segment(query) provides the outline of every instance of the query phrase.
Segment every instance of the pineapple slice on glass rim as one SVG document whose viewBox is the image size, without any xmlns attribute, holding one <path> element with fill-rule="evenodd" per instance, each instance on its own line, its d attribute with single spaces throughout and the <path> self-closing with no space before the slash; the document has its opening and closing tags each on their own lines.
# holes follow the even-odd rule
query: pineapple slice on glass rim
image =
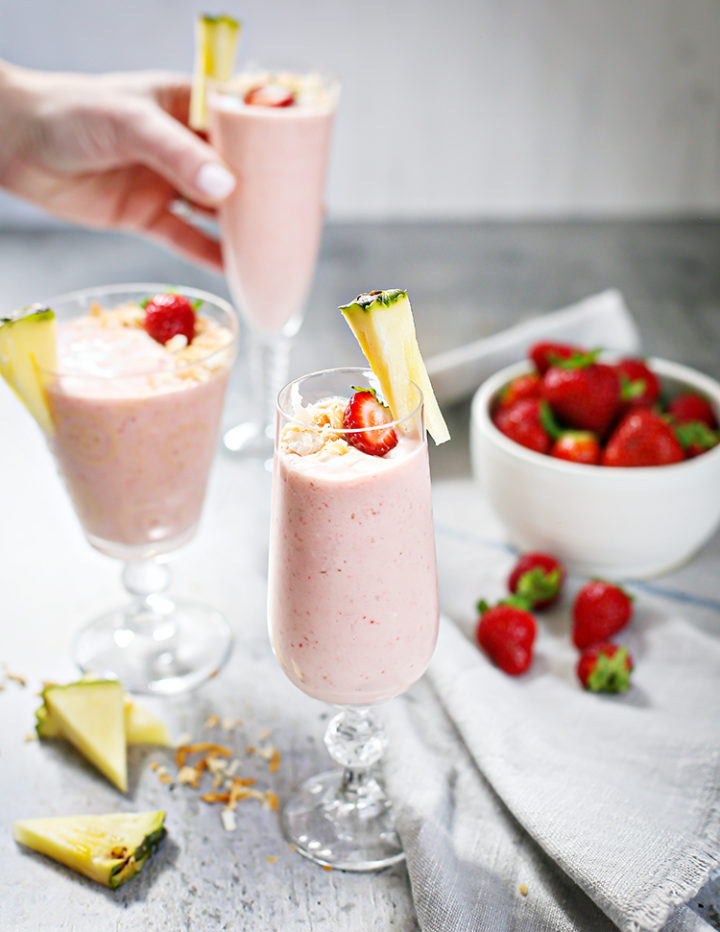
<svg viewBox="0 0 720 932">
<path fill-rule="evenodd" d="M 223 14 L 215 16 L 207 14 L 197 14 L 195 26 L 195 54 L 193 78 L 191 89 L 189 124 L 192 129 L 203 131 L 207 129 L 207 96 L 209 81 L 227 82 L 232 75 L 237 44 L 242 28 L 241 23 L 230 16 Z"/>
<path fill-rule="evenodd" d="M 44 373 L 54 371 L 57 365 L 57 340 L 55 314 L 51 309 L 38 305 L 23 309 L 11 318 L 0 318 L 0 374 L 34 418 L 44 432 L 49 435 L 55 433 L 46 395 Z"/>
<path fill-rule="evenodd" d="M 378 381 L 383 395 L 395 419 L 399 420 L 411 414 L 416 404 L 416 397 L 412 383 L 419 387 L 423 394 L 426 427 L 436 444 L 442 444 L 451 438 L 434 394 L 418 344 L 410 302 L 406 290 L 392 289 L 361 294 L 353 301 L 339 308 L 357 339 Z"/>
</svg>

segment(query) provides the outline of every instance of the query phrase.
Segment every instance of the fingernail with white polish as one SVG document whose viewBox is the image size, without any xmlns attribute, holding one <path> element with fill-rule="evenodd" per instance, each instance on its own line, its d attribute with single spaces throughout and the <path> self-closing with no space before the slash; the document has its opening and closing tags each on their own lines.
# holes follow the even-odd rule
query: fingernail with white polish
<svg viewBox="0 0 720 932">
<path fill-rule="evenodd" d="M 209 162 L 200 167 L 195 180 L 196 187 L 208 198 L 219 201 L 227 197 L 235 187 L 236 181 L 232 174 L 220 164 Z"/>
</svg>

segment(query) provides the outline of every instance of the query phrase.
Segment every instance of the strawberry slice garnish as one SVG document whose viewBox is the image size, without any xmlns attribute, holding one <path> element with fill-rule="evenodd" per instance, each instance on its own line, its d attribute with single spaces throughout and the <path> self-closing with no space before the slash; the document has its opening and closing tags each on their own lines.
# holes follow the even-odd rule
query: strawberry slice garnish
<svg viewBox="0 0 720 932">
<path fill-rule="evenodd" d="M 144 330 L 154 339 L 163 345 L 176 335 L 181 334 L 186 337 L 188 344 L 192 341 L 195 329 L 195 311 L 192 304 L 188 298 L 182 295 L 174 293 L 153 295 L 145 304 Z"/>
<path fill-rule="evenodd" d="M 398 442 L 397 432 L 389 425 L 393 421 L 390 409 L 378 400 L 375 391 L 368 389 L 358 389 L 350 400 L 344 412 L 343 419 L 343 427 L 350 432 L 345 437 L 346 441 L 366 454 L 377 456 L 383 456 L 396 446 Z"/>
<path fill-rule="evenodd" d="M 244 99 L 245 104 L 269 107 L 287 107 L 293 105 L 295 101 L 294 92 L 282 84 L 275 82 L 270 82 L 265 84 L 255 86 L 249 89 L 246 93 Z"/>
</svg>

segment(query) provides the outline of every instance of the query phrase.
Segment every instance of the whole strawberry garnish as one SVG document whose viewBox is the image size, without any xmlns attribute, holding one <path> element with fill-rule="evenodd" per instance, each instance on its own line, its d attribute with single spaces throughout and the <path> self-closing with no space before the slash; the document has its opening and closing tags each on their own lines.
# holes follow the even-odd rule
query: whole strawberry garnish
<svg viewBox="0 0 720 932">
<path fill-rule="evenodd" d="M 699 421 L 704 423 L 711 429 L 715 431 L 718 427 L 718 421 L 711 405 L 705 398 L 695 393 L 684 393 L 673 398 L 668 405 L 668 412 L 677 423 L 686 423 L 692 421 Z"/>
<path fill-rule="evenodd" d="M 173 293 L 156 294 L 145 303 L 144 329 L 154 340 L 165 345 L 172 337 L 181 334 L 186 337 L 188 344 L 192 341 L 195 329 L 195 311 L 192 304 L 188 298 L 182 295 Z"/>
<path fill-rule="evenodd" d="M 548 607 L 556 601 L 560 594 L 565 577 L 564 566 L 552 555 L 540 552 L 526 553 L 517 561 L 508 578 L 507 584 L 509 591 L 526 602 L 531 609 L 540 610 Z"/>
<path fill-rule="evenodd" d="M 660 415 L 647 409 L 639 409 L 625 415 L 609 439 L 602 456 L 602 465 L 614 467 L 641 467 L 665 465 L 680 462 L 685 459 L 685 453 L 672 428 Z"/>
<path fill-rule="evenodd" d="M 550 451 L 550 455 L 556 458 L 571 462 L 588 465 L 596 465 L 600 463 L 601 455 L 601 448 L 597 437 L 594 433 L 587 431 L 566 431 L 555 441 Z"/>
<path fill-rule="evenodd" d="M 399 441 L 396 432 L 392 426 L 384 427 L 392 422 L 391 410 L 379 401 L 374 390 L 364 389 L 356 389 L 343 414 L 343 425 L 345 429 L 352 432 L 345 435 L 345 440 L 366 454 L 377 456 L 383 456 L 396 446 Z"/>
<path fill-rule="evenodd" d="M 498 404 L 498 409 L 509 409 L 515 402 L 530 398 L 540 398 L 540 393 L 541 381 L 540 376 L 535 372 L 516 377 L 501 392 Z"/>
<path fill-rule="evenodd" d="M 694 458 L 706 452 L 720 443 L 720 433 L 711 429 L 703 421 L 688 421 L 674 426 L 675 435 L 685 452 L 686 458 Z"/>
<path fill-rule="evenodd" d="M 530 398 L 515 402 L 510 408 L 504 408 L 497 411 L 493 419 L 496 426 L 506 436 L 525 447 L 540 453 L 547 453 L 551 444 L 551 440 L 543 426 L 541 418 L 541 402 L 537 399 Z"/>
<path fill-rule="evenodd" d="M 626 647 L 609 642 L 602 642 L 584 650 L 579 658 L 576 669 L 578 678 L 585 689 L 595 692 L 624 692 L 630 687 L 630 675 L 634 667 L 633 660 Z"/>
<path fill-rule="evenodd" d="M 619 376 L 613 367 L 595 362 L 596 352 L 573 357 L 550 367 L 543 377 L 542 395 L 548 402 L 554 414 L 563 421 L 565 425 L 575 429 L 586 430 L 602 435 L 609 429 L 620 408 L 621 402 L 621 390 Z"/>
<path fill-rule="evenodd" d="M 621 386 L 621 395 L 625 409 L 636 407 L 651 407 L 656 404 L 659 398 L 661 388 L 659 379 L 642 359 L 632 358 L 626 358 L 615 364 L 615 368 L 620 378 Z"/>
<path fill-rule="evenodd" d="M 509 675 L 518 675 L 527 671 L 533 659 L 533 646 L 537 631 L 537 627 L 534 617 L 529 611 L 515 605 L 502 603 L 490 608 L 482 601 L 477 604 L 481 615 L 476 626 L 476 638 L 479 645 L 499 668 Z"/>
<path fill-rule="evenodd" d="M 543 375 L 551 366 L 564 359 L 569 359 L 579 354 L 583 354 L 587 351 L 577 346 L 568 344 L 553 342 L 538 342 L 531 346 L 528 352 L 528 356 L 532 361 L 540 375 Z"/>
<path fill-rule="evenodd" d="M 572 639 L 575 646 L 581 650 L 598 643 L 608 640 L 624 628 L 631 620 L 633 609 L 632 599 L 620 586 L 601 580 L 592 580 L 584 585 L 577 594 L 573 607 Z"/>
<path fill-rule="evenodd" d="M 249 89 L 246 93 L 244 99 L 245 104 L 276 108 L 281 107 L 287 107 L 293 105 L 295 99 L 292 91 L 282 84 L 275 82 L 269 82 L 264 84 L 255 86 Z"/>
</svg>

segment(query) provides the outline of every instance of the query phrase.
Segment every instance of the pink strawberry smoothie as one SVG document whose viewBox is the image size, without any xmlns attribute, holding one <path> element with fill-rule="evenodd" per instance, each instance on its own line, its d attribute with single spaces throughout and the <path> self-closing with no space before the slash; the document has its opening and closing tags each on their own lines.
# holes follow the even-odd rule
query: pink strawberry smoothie
<svg viewBox="0 0 720 932">
<path fill-rule="evenodd" d="M 237 187 L 219 211 L 225 269 L 233 296 L 249 322 L 257 330 L 270 334 L 282 331 L 294 317 L 298 322 L 313 279 L 324 216 L 323 195 L 337 91 L 317 76 L 272 75 L 295 90 L 294 104 L 279 107 L 244 104 L 244 92 L 270 78 L 266 73 L 239 76 L 230 90 L 209 95 L 210 140 L 237 178 Z"/>
<path fill-rule="evenodd" d="M 49 442 L 89 542 L 110 555 L 132 558 L 173 549 L 191 536 L 199 520 L 216 441 L 233 353 L 220 349 L 232 343 L 231 332 L 216 324 L 203 335 L 204 348 L 193 343 L 173 352 L 153 340 L 142 328 L 104 327 L 90 316 L 58 326 L 58 373 L 47 385 L 47 397 L 55 431 Z M 209 348 L 214 345 L 221 350 L 213 355 Z M 205 357 L 193 364 L 192 357 Z"/>
<path fill-rule="evenodd" d="M 288 678 L 308 695 L 328 703 L 362 705 L 380 702 L 401 694 L 424 673 L 434 649 L 438 625 L 438 595 L 427 444 L 424 440 L 402 437 L 396 447 L 383 457 L 367 455 L 354 448 L 342 455 L 328 455 L 323 451 L 303 455 L 281 448 L 276 454 L 271 523 L 269 595 L 269 623 L 272 646 Z"/>
</svg>

